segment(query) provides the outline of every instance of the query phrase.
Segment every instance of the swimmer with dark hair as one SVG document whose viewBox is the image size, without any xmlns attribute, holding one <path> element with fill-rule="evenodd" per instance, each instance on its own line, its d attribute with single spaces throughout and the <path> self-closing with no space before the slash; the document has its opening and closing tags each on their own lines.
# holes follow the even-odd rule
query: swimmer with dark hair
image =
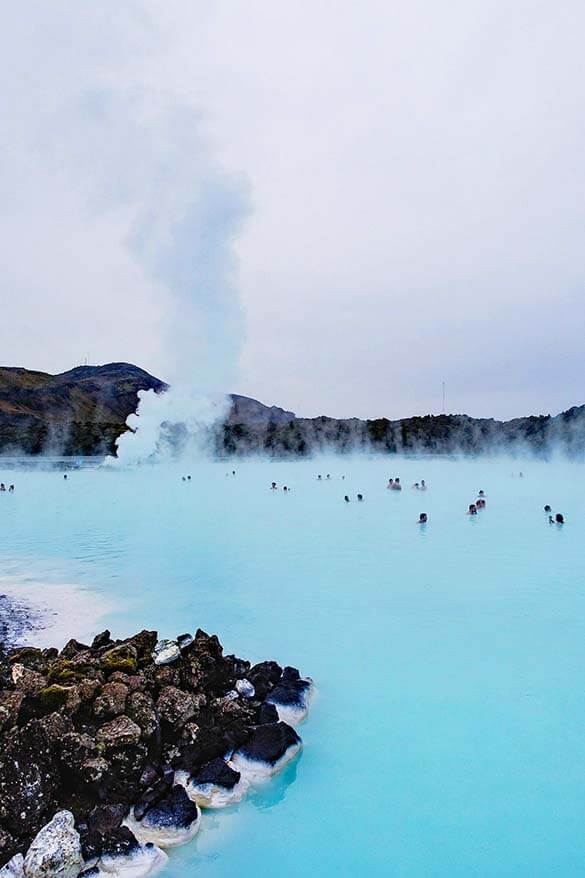
<svg viewBox="0 0 585 878">
<path fill-rule="evenodd" d="M 400 478 L 396 477 L 394 481 L 393 488 L 393 490 L 401 491 L 402 490 L 402 486 L 400 483 Z"/>
<path fill-rule="evenodd" d="M 63 476 L 64 480 L 67 480 L 68 476 L 67 474 L 63 474 L 65 475 Z"/>
<path fill-rule="evenodd" d="M 414 489 L 417 489 L 417 491 L 420 487 L 418 482 L 417 482 L 412 485 L 413 490 Z"/>
<path fill-rule="evenodd" d="M 191 475 L 188 475 L 187 478 L 188 481 L 192 480 L 191 479 Z"/>
<path fill-rule="evenodd" d="M 277 483 L 273 481 L 271 484 L 271 490 L 277 490 Z"/>
<path fill-rule="evenodd" d="M 0 483 L 0 492 L 5 492 L 6 490 L 5 484 L 4 483 Z"/>
<path fill-rule="evenodd" d="M 15 491 L 15 487 L 12 483 L 9 487 L 9 493 L 13 493 Z"/>
<path fill-rule="evenodd" d="M 564 516 L 560 513 L 556 513 L 555 518 L 555 523 L 559 524 L 560 525 L 564 524 Z"/>
<path fill-rule="evenodd" d="M 363 495 L 361 494 L 357 494 L 357 500 L 361 502 L 362 500 L 363 502 Z"/>
<path fill-rule="evenodd" d="M 478 495 L 479 497 L 484 498 L 485 496 L 485 492 L 483 490 L 479 490 Z"/>
<path fill-rule="evenodd" d="M 427 490 L 427 487 L 424 478 L 422 481 L 421 479 L 420 489 L 424 491 L 425 490 Z"/>
<path fill-rule="evenodd" d="M 551 506 L 547 504 L 544 507 L 544 512 L 547 513 L 551 513 Z"/>
<path fill-rule="evenodd" d="M 350 499 L 348 495 L 345 495 L 344 498 L 345 502 L 349 503 L 350 501 Z"/>
<path fill-rule="evenodd" d="M 424 513 L 420 513 L 419 518 L 419 524 L 425 524 L 428 522 L 428 518 L 427 513 L 422 512 Z"/>
<path fill-rule="evenodd" d="M 469 505 L 468 510 L 468 515 L 477 515 L 477 508 L 476 504 L 473 503 Z"/>
<path fill-rule="evenodd" d="M 328 480 L 331 478 L 330 474 L 327 474 L 326 476 L 326 480 L 327 478 Z"/>
<path fill-rule="evenodd" d="M 321 480 L 322 478 L 321 474 L 320 473 L 317 477 L 317 480 Z"/>
<path fill-rule="evenodd" d="M 475 505 L 478 509 L 482 509 L 486 507 L 486 503 L 484 499 L 480 496 L 476 501 Z"/>
<path fill-rule="evenodd" d="M 386 487 L 388 488 L 386 489 L 393 489 L 394 481 L 392 478 L 390 478 Z"/>
</svg>

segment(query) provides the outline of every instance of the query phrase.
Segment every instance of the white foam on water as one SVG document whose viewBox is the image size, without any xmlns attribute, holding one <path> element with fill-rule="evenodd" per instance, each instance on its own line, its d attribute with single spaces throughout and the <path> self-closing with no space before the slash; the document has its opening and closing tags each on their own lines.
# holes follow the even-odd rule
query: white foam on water
<svg viewBox="0 0 585 878">
<path fill-rule="evenodd" d="M 114 609 L 102 594 L 72 583 L 48 583 L 41 580 L 7 576 L 0 578 L 0 595 L 5 595 L 10 602 L 14 602 L 20 612 L 24 612 L 30 627 L 21 632 L 15 631 L 15 640 L 18 645 L 33 645 L 40 648 L 56 647 L 61 649 L 69 639 L 74 638 L 82 642 L 91 642 L 94 636 L 104 628 L 103 618 Z"/>
<path fill-rule="evenodd" d="M 316 691 L 313 681 L 308 678 L 303 678 L 304 681 L 310 682 L 310 686 L 301 696 L 302 705 L 297 706 L 293 705 L 281 704 L 274 700 L 272 700 L 270 695 L 266 698 L 266 702 L 274 705 L 278 714 L 279 720 L 284 722 L 294 727 L 302 723 L 307 717 Z"/>
<path fill-rule="evenodd" d="M 238 752 L 234 753 L 228 764 L 235 770 L 239 772 L 248 780 L 250 784 L 260 783 L 268 779 L 277 773 L 296 757 L 302 748 L 302 741 L 290 746 L 276 763 L 272 764 L 266 761 L 254 760 L 249 758 Z"/>
<path fill-rule="evenodd" d="M 196 803 L 199 807 L 209 809 L 218 809 L 228 807 L 242 801 L 249 788 L 249 782 L 242 776 L 231 790 L 213 783 L 197 784 L 190 780 L 189 772 L 179 771 L 175 773 L 175 782 L 184 787 L 190 799 Z"/>
<path fill-rule="evenodd" d="M 187 828 L 164 826 L 154 826 L 143 821 L 137 821 L 132 810 L 125 820 L 123 824 L 131 830 L 140 843 L 145 844 L 149 842 L 160 848 L 174 847 L 186 844 L 194 838 L 201 826 L 201 816 L 199 812 L 196 820 Z"/>
<path fill-rule="evenodd" d="M 167 854 L 156 845 L 144 846 L 128 855 L 104 856 L 99 860 L 99 875 L 103 875 L 109 878 L 144 878 L 158 873 L 166 864 L 168 860 Z"/>
</svg>

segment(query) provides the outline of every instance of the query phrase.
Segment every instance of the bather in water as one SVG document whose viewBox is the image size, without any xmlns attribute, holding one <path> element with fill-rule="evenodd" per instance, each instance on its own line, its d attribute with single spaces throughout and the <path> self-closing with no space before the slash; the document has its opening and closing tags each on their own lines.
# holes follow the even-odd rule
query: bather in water
<svg viewBox="0 0 585 878">
<path fill-rule="evenodd" d="M 394 479 L 394 483 L 392 487 L 394 489 L 392 490 L 400 491 L 402 490 L 402 486 L 400 483 L 400 479 L 401 478 L 397 477 Z"/>
<path fill-rule="evenodd" d="M 344 498 L 345 502 L 350 502 L 350 499 L 348 495 L 345 495 Z"/>
<path fill-rule="evenodd" d="M 564 524 L 564 516 L 560 513 L 556 513 L 555 518 L 555 523 L 562 525 Z"/>
<path fill-rule="evenodd" d="M 428 518 L 427 513 L 422 512 L 424 513 L 420 513 L 419 518 L 419 524 L 425 524 L 428 522 Z"/>
<path fill-rule="evenodd" d="M 476 504 L 473 503 L 469 505 L 467 514 L 470 515 L 477 515 L 477 508 Z"/>
<path fill-rule="evenodd" d="M 544 507 L 544 512 L 547 513 L 551 513 L 551 506 L 547 504 Z"/>
<path fill-rule="evenodd" d="M 388 488 L 386 489 L 393 489 L 394 481 L 392 478 L 390 478 L 386 487 Z"/>
<path fill-rule="evenodd" d="M 363 502 L 363 495 L 361 494 L 357 494 L 357 500 L 361 502 L 362 500 Z"/>
<path fill-rule="evenodd" d="M 427 490 L 427 487 L 424 478 L 422 481 L 421 479 L 420 489 L 424 491 L 425 490 Z"/>
</svg>

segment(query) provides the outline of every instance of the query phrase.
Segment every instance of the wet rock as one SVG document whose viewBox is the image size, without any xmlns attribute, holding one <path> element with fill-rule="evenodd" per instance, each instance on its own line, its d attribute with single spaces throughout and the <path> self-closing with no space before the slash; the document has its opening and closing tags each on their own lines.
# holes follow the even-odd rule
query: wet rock
<svg viewBox="0 0 585 878">
<path fill-rule="evenodd" d="M 100 695 L 94 700 L 94 714 L 98 720 L 102 720 L 112 718 L 122 714 L 125 712 L 127 698 L 129 691 L 127 686 L 119 682 L 108 682 L 101 690 Z"/>
<path fill-rule="evenodd" d="M 279 681 L 282 675 L 282 668 L 275 662 L 267 661 L 254 665 L 248 673 L 247 677 L 255 688 L 256 692 L 256 697 L 260 700 L 264 700 L 271 690 Z"/>
<path fill-rule="evenodd" d="M 114 748 L 124 747 L 138 744 L 141 736 L 141 728 L 127 716 L 122 715 L 107 723 L 99 728 L 96 735 L 97 742 L 103 745 L 106 750 Z"/>
<path fill-rule="evenodd" d="M 275 706 L 280 719 L 292 725 L 296 725 L 306 717 L 313 689 L 312 680 L 284 674 L 282 679 L 273 689 L 267 697 L 266 702 Z"/>
<path fill-rule="evenodd" d="M 264 702 L 261 706 L 259 711 L 257 720 L 258 724 L 273 723 L 278 722 L 279 718 L 278 712 L 274 704 Z"/>
<path fill-rule="evenodd" d="M 230 761 L 231 766 L 250 780 L 262 779 L 275 773 L 297 755 L 303 743 L 292 727 L 283 722 L 272 724 L 266 724 L 256 727 L 249 741 L 238 749 L 233 755 Z"/>
<path fill-rule="evenodd" d="M 192 839 L 199 829 L 200 825 L 200 811 L 196 804 L 190 800 L 187 794 L 182 786 L 176 785 L 169 794 L 146 812 L 142 819 L 138 820 L 131 814 L 126 820 L 124 825 L 128 826 L 137 838 L 144 843 L 149 842 L 163 848 L 184 844 Z"/>
<path fill-rule="evenodd" d="M 152 655 L 155 665 L 166 665 L 174 662 L 181 656 L 181 650 L 177 641 L 167 640 L 161 640 L 156 645 L 153 651 Z"/>
<path fill-rule="evenodd" d="M 139 847 L 139 843 L 131 831 L 126 827 L 120 825 L 103 831 L 91 830 L 82 837 L 82 854 L 85 862 L 96 862 L 103 856 L 126 856 Z"/>
<path fill-rule="evenodd" d="M 24 871 L 26 878 L 76 878 L 83 865 L 80 836 L 74 827 L 74 818 L 70 811 L 60 811 L 53 818 L 37 835 L 33 841 L 24 859 Z"/>
<path fill-rule="evenodd" d="M 194 776 L 190 777 L 184 772 L 176 772 L 177 782 L 184 786 L 189 798 L 201 807 L 214 809 L 229 806 L 242 800 L 249 787 L 249 782 L 223 760 L 219 758 L 211 761 L 199 769 Z"/>
</svg>

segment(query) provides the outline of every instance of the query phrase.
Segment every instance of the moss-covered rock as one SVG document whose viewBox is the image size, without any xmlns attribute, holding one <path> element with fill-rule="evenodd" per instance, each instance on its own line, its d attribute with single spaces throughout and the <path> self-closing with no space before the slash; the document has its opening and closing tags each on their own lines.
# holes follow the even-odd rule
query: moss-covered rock
<svg viewBox="0 0 585 878">
<path fill-rule="evenodd" d="M 138 657 L 136 648 L 132 645 L 127 643 L 114 647 L 103 654 L 100 661 L 101 667 L 105 673 L 110 673 L 118 671 L 128 674 L 134 674 L 138 668 Z"/>
<path fill-rule="evenodd" d="M 56 684 L 45 687 L 39 694 L 39 701 L 43 711 L 47 713 L 58 710 L 66 704 L 70 693 L 70 688 Z"/>
</svg>

